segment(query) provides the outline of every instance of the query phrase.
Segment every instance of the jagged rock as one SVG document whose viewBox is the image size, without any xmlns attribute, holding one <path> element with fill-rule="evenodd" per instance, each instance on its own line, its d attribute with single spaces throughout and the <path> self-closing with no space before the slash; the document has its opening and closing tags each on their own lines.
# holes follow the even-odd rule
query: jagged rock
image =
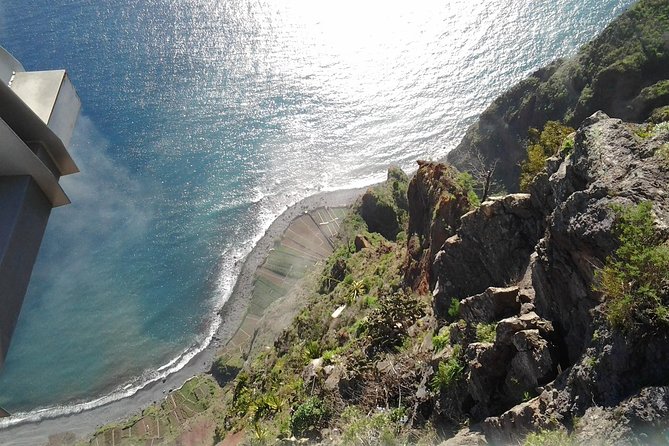
<svg viewBox="0 0 669 446">
<path fill-rule="evenodd" d="M 642 388 L 635 394 L 615 406 L 591 406 L 580 417 L 569 412 L 569 400 L 565 393 L 557 390 L 545 391 L 539 396 L 514 407 L 497 417 L 487 418 L 481 425 L 487 440 L 493 444 L 520 444 L 527 434 L 534 431 L 564 429 L 563 424 L 571 424 L 572 432 L 572 444 L 600 444 L 626 446 L 630 444 L 665 444 L 667 432 L 669 428 L 669 386 Z"/>
<path fill-rule="evenodd" d="M 520 305 L 518 301 L 518 296 L 519 288 L 515 287 L 500 288 L 490 287 L 480 294 L 463 299 L 460 304 L 460 317 L 466 321 L 473 324 L 480 323 L 491 323 L 510 316 L 517 314 L 520 309 Z"/>
<path fill-rule="evenodd" d="M 316 358 L 311 361 L 304 369 L 302 374 L 302 378 L 306 381 L 308 381 L 318 376 L 319 372 L 323 370 L 323 358 Z"/>
<path fill-rule="evenodd" d="M 341 366 L 336 365 L 332 368 L 327 371 L 328 377 L 325 381 L 323 387 L 329 391 L 332 391 L 338 388 L 341 380 L 346 374 L 345 368 Z"/>
<path fill-rule="evenodd" d="M 531 312 L 534 312 L 536 308 L 534 304 L 532 303 L 523 303 L 521 306 L 520 310 L 520 314 L 522 315 L 527 314 Z"/>
<path fill-rule="evenodd" d="M 369 248 L 372 246 L 370 241 L 363 235 L 357 234 L 354 240 L 354 244 L 357 252 L 361 251 L 362 249 Z"/>
<path fill-rule="evenodd" d="M 542 337 L 537 329 L 521 330 L 513 335 L 512 342 L 517 351 L 511 362 L 509 370 L 505 380 L 505 394 L 511 398 L 518 401 L 524 398 L 526 393 L 533 393 L 539 385 L 545 384 L 556 376 L 557 368 L 557 361 L 548 341 Z"/>
<path fill-rule="evenodd" d="M 669 202 L 665 186 L 669 181 L 669 173 L 662 161 L 653 155 L 661 145 L 669 142 L 669 133 L 644 140 L 636 136 L 632 126 L 599 112 L 588 118 L 576 133 L 573 153 L 560 162 L 550 162 L 547 174 L 537 178 L 531 189 L 534 204 L 547 218 L 547 232 L 537 247 L 537 256 L 532 262 L 532 281 L 536 292 L 535 303 L 538 313 L 555 322 L 564 339 L 569 361 L 574 362 L 582 352 L 592 325 L 591 310 L 601 302 L 600 296 L 591 289 L 596 269 L 616 247 L 616 239 L 612 232 L 613 216 L 611 209 L 613 203 L 630 205 L 645 200 L 653 200 L 653 209 L 660 229 L 666 228 L 669 221 Z"/>
<path fill-rule="evenodd" d="M 447 238 L 454 234 L 460 223 L 460 217 L 470 210 L 471 206 L 466 191 L 458 184 L 457 179 L 458 172 L 451 166 L 445 164 L 425 161 L 418 161 L 419 168 L 409 184 L 407 193 L 409 206 L 408 251 L 407 262 L 405 266 L 405 280 L 412 288 L 420 293 L 426 293 L 432 288 L 435 280 L 432 273 L 432 266 L 436 253 Z"/>
<path fill-rule="evenodd" d="M 536 329 L 544 337 L 550 337 L 553 333 L 553 327 L 551 322 L 541 318 L 534 312 L 530 312 L 525 314 L 504 319 L 497 324 L 496 331 L 496 343 L 503 345 L 510 345 L 514 344 L 514 336 L 517 332 Z"/>
<path fill-rule="evenodd" d="M 552 405 L 546 402 L 550 401 L 550 396 L 546 391 L 540 396 L 532 399 L 526 402 L 519 404 L 508 410 L 499 416 L 486 418 L 481 425 L 488 441 L 492 444 L 520 444 L 528 433 L 544 429 L 549 430 L 555 430 L 562 418 L 556 415 L 552 410 Z"/>
<path fill-rule="evenodd" d="M 476 330 L 475 326 L 471 324 L 467 324 L 464 320 L 460 320 L 460 321 L 452 323 L 448 326 L 450 338 L 452 343 L 462 345 L 466 345 L 472 343 L 476 341 Z"/>
<path fill-rule="evenodd" d="M 473 343 L 468 345 L 465 351 L 465 358 L 468 368 L 467 390 L 475 403 L 471 409 L 472 418 L 476 420 L 484 418 L 499 411 L 504 404 L 501 397 L 497 391 L 502 385 L 507 372 L 506 367 L 513 355 L 514 351 L 511 347 L 487 343 Z"/>
<path fill-rule="evenodd" d="M 488 200 L 476 210 L 468 213 L 461 218 L 461 224 L 457 234 L 447 239 L 442 248 L 436 255 L 434 266 L 438 279 L 438 286 L 434 291 L 435 298 L 434 303 L 436 315 L 444 318 L 452 297 L 461 298 L 480 293 L 490 286 L 504 286 L 521 278 L 527 269 L 530 255 L 543 230 L 543 218 L 534 210 L 529 194 L 515 194 Z"/>
<path fill-rule="evenodd" d="M 573 366 L 562 387 L 575 402 L 575 406 L 582 410 L 593 404 L 611 406 L 615 405 L 645 386 L 655 386 L 669 384 L 669 333 L 648 333 L 644 336 L 629 336 L 610 329 L 600 320 L 596 319 L 594 323 L 598 328 L 590 344 L 581 357 Z"/>
<path fill-rule="evenodd" d="M 667 431 L 669 427 L 669 387 L 647 387 L 614 408 L 594 407 L 588 409 L 578 423 L 574 437 L 576 444 L 592 444 L 596 443 L 613 445 L 646 444 L 664 444 L 667 440 Z"/>
</svg>

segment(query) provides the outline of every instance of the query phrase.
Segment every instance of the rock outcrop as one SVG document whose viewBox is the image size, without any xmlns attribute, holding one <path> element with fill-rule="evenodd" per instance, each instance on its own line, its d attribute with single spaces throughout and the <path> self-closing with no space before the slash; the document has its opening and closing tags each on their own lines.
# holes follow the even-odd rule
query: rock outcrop
<svg viewBox="0 0 669 446">
<path fill-rule="evenodd" d="M 581 354 L 585 341 L 591 336 L 592 324 L 590 310 L 600 303 L 600 298 L 592 289 L 595 271 L 617 245 L 612 229 L 613 219 L 611 207 L 614 203 L 628 205 L 651 200 L 659 229 L 666 228 L 669 221 L 669 202 L 666 187 L 669 176 L 666 163 L 657 153 L 660 147 L 669 140 L 667 132 L 645 140 L 635 134 L 635 127 L 599 112 L 588 118 L 576 134 L 574 152 L 564 159 L 556 159 L 549 163 L 548 172 L 537 180 L 531 188 L 534 204 L 547 218 L 547 230 L 537 249 L 538 259 L 532 266 L 534 288 L 536 292 L 536 305 L 539 312 L 555 322 L 564 339 L 567 354 L 571 363 Z"/>
<path fill-rule="evenodd" d="M 452 167 L 441 163 L 418 161 L 419 168 L 409 184 L 407 194 L 409 207 L 408 238 L 408 253 L 405 271 L 405 280 L 411 288 L 421 293 L 425 293 L 434 286 L 435 279 L 431 269 L 436 253 L 447 238 L 453 235 L 460 225 L 460 218 L 471 209 L 472 205 L 465 189 L 458 181 L 458 172 Z"/>
<path fill-rule="evenodd" d="M 482 425 L 488 441 L 520 442 L 528 432 L 543 428 L 571 427 L 572 419 L 601 417 L 616 426 L 609 440 L 629 441 L 631 433 L 662 424 L 663 397 L 652 399 L 646 388 L 664 389 L 669 382 L 669 332 L 648 331 L 638 337 L 610 328 L 603 316 L 605 303 L 593 287 L 596 271 L 619 245 L 613 230 L 613 204 L 630 205 L 652 200 L 657 232 L 665 239 L 669 234 L 669 201 L 665 185 L 669 184 L 669 126 L 664 125 L 647 132 L 645 127 L 624 122 L 599 112 L 586 119 L 576 134 L 573 151 L 548 160 L 547 172 L 538 176 L 527 194 L 518 194 L 490 200 L 461 218 L 460 225 L 435 256 L 434 271 L 438 280 L 434 289 L 434 314 L 443 320 L 452 320 L 451 298 L 460 299 L 458 318 L 462 321 L 450 324 L 451 342 L 463 343 L 467 386 L 461 389 L 469 405 L 462 408 L 472 420 L 485 420 Z M 497 323 L 494 342 L 477 341 L 478 325 Z M 624 408 L 627 422 L 619 422 L 611 408 L 597 413 L 597 407 Z M 592 427 L 581 430 L 584 439 L 593 436 Z"/>
<path fill-rule="evenodd" d="M 391 167 L 388 171 L 387 181 L 381 186 L 367 190 L 357 205 L 359 213 L 367 225 L 370 232 L 377 232 L 390 241 L 395 239 L 405 223 L 408 206 L 406 198 L 406 190 L 409 179 L 401 169 Z"/>
<path fill-rule="evenodd" d="M 457 233 L 446 240 L 440 251 L 436 254 L 434 263 L 437 282 L 434 292 L 435 299 L 434 304 L 436 314 L 443 318 L 452 298 L 461 299 L 465 297 L 480 293 L 490 286 L 501 287 L 517 282 L 523 275 L 528 265 L 530 256 L 543 231 L 543 220 L 540 214 L 536 211 L 528 194 L 515 194 L 491 199 L 485 202 L 477 209 L 463 216 Z"/>
</svg>

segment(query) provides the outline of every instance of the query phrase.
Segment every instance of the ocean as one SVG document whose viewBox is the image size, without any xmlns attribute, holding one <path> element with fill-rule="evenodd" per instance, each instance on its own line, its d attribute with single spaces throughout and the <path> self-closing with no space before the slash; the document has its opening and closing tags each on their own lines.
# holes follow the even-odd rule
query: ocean
<svg viewBox="0 0 669 446">
<path fill-rule="evenodd" d="M 275 217 L 290 205 L 318 191 L 363 186 L 383 179 L 390 164 L 412 171 L 417 159 L 441 159 L 458 144 L 465 130 L 497 95 L 554 58 L 569 56 L 633 3 L 629 0 L 550 0 L 357 1 L 317 2 L 301 0 L 0 0 L 0 43 L 30 70 L 66 68 L 84 104 L 70 149 L 82 172 L 60 180 L 73 204 L 53 210 L 4 369 L 0 373 L 0 405 L 20 417 L 39 409 L 43 415 L 72 411 L 76 404 L 118 398 L 181 367 L 207 342 L 217 325 L 216 311 L 229 296 L 243 259 Z"/>
</svg>

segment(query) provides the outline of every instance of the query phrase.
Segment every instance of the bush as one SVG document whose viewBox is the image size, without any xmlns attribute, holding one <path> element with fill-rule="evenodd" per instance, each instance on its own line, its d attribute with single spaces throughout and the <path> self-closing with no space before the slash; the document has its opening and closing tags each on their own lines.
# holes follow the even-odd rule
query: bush
<svg viewBox="0 0 669 446">
<path fill-rule="evenodd" d="M 298 406 L 295 410 L 291 418 L 291 428 L 293 435 L 301 437 L 317 429 L 323 420 L 327 418 L 328 412 L 322 400 L 316 397 L 312 397 Z"/>
<path fill-rule="evenodd" d="M 530 128 L 528 133 L 527 158 L 521 165 L 520 190 L 527 191 L 535 176 L 545 168 L 547 159 L 556 154 L 563 148 L 563 143 L 568 136 L 574 132 L 573 128 L 562 125 L 556 121 L 548 121 L 541 132 L 534 128 Z"/>
<path fill-rule="evenodd" d="M 443 349 L 448 345 L 450 344 L 450 332 L 447 330 L 445 330 L 443 335 L 434 335 L 432 341 L 434 350 L 439 351 Z"/>
<path fill-rule="evenodd" d="M 409 328 L 419 319 L 425 315 L 425 306 L 423 302 L 413 295 L 402 292 L 398 292 L 392 295 L 384 296 L 379 300 L 379 307 L 371 311 L 368 318 L 367 334 L 371 342 L 372 352 L 377 353 L 383 351 L 389 351 L 397 347 L 401 346 L 407 334 Z"/>
<path fill-rule="evenodd" d="M 431 386 L 434 391 L 446 390 L 452 387 L 458 380 L 462 378 L 464 370 L 464 366 L 461 361 L 460 354 L 460 348 L 455 348 L 452 356 L 447 360 L 439 363 L 437 372 L 436 372 L 431 381 Z"/>
<path fill-rule="evenodd" d="M 480 199 L 474 190 L 476 182 L 471 174 L 467 172 L 462 172 L 457 175 L 456 182 L 460 187 L 466 194 L 471 206 L 476 207 L 480 206 Z"/>
<path fill-rule="evenodd" d="M 452 318 L 455 319 L 459 317 L 460 311 L 460 302 L 457 298 L 452 298 L 451 301 L 448 311 L 448 315 Z"/>
<path fill-rule="evenodd" d="M 651 202 L 645 202 L 632 207 L 613 206 L 615 217 L 614 232 L 620 243 L 614 254 L 607 258 L 605 266 L 596 273 L 597 282 L 594 290 L 601 291 L 608 300 L 606 306 L 606 316 L 609 323 L 614 327 L 629 331 L 639 324 L 662 325 L 669 325 L 669 312 L 667 306 L 669 283 L 669 248 L 658 237 L 655 230 Z"/>
<path fill-rule="evenodd" d="M 479 342 L 494 343 L 496 336 L 496 324 L 492 323 L 488 324 L 480 323 L 476 325 L 476 337 Z"/>
</svg>

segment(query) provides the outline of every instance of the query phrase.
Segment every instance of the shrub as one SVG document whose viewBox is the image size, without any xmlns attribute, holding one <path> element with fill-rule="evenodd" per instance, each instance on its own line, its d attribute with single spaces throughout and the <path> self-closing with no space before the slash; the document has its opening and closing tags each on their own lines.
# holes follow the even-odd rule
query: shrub
<svg viewBox="0 0 669 446">
<path fill-rule="evenodd" d="M 521 163 L 520 190 L 527 191 L 535 176 L 545 168 L 547 159 L 560 151 L 567 136 L 574 132 L 573 128 L 562 125 L 556 121 L 547 121 L 541 133 L 536 129 L 530 128 L 528 134 L 527 155 L 527 159 Z"/>
<path fill-rule="evenodd" d="M 460 307 L 460 302 L 457 298 L 452 298 L 451 301 L 448 311 L 448 314 L 451 318 L 455 319 L 459 317 Z"/>
<path fill-rule="evenodd" d="M 628 331 L 638 324 L 669 325 L 668 311 L 666 306 L 669 283 L 669 248 L 658 237 L 655 230 L 650 201 L 631 207 L 613 206 L 615 215 L 614 232 L 619 241 L 619 247 L 606 261 L 605 266 L 596 273 L 597 282 L 594 289 L 602 292 L 608 300 L 606 306 L 606 316 L 609 323 L 614 327 Z"/>
<path fill-rule="evenodd" d="M 446 346 L 450 344 L 450 332 L 447 330 L 445 330 L 443 335 L 435 335 L 432 339 L 433 347 L 435 351 L 439 351 L 446 347 Z"/>
<path fill-rule="evenodd" d="M 462 172 L 457 175 L 456 182 L 460 187 L 466 194 L 471 206 L 476 207 L 480 206 L 480 200 L 474 189 L 476 181 L 470 173 L 466 172 Z"/>
<path fill-rule="evenodd" d="M 296 408 L 291 418 L 291 429 L 293 434 L 297 436 L 303 436 L 316 429 L 325 418 L 327 418 L 328 412 L 322 400 L 315 397 L 311 397 Z"/>
<path fill-rule="evenodd" d="M 464 366 L 461 361 L 460 354 L 460 349 L 455 348 L 452 356 L 447 360 L 439 363 L 437 372 L 436 372 L 431 381 L 431 386 L 434 391 L 446 390 L 452 387 L 458 380 L 462 378 L 464 370 Z"/>
<path fill-rule="evenodd" d="M 492 343 L 495 341 L 496 335 L 496 324 L 494 323 L 488 324 L 480 323 L 476 325 L 476 337 L 479 342 L 483 342 Z"/>
<path fill-rule="evenodd" d="M 384 296 L 379 300 L 379 307 L 371 311 L 368 318 L 368 323 L 367 334 L 371 342 L 372 352 L 388 351 L 394 348 L 401 346 L 407 334 L 409 328 L 419 319 L 425 315 L 425 306 L 423 302 L 413 295 L 402 292 L 397 292 L 392 295 Z"/>
<path fill-rule="evenodd" d="M 320 357 L 322 352 L 322 347 L 318 341 L 310 341 L 305 344 L 304 350 L 305 358 L 309 360 L 315 359 Z"/>
</svg>

